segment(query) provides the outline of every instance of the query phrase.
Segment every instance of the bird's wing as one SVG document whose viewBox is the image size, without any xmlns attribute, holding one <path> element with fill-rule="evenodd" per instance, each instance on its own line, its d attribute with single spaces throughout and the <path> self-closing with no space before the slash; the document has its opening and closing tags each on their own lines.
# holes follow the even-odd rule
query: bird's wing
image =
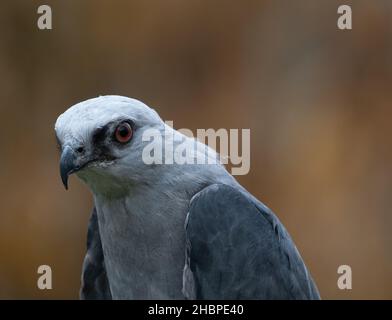
<svg viewBox="0 0 392 320">
<path fill-rule="evenodd" d="M 84 260 L 82 274 L 80 296 L 81 299 L 111 299 L 111 294 L 107 277 L 99 230 L 97 214 L 95 208 L 94 208 L 89 222 L 87 238 L 87 251 Z"/>
<path fill-rule="evenodd" d="M 215 184 L 207 187 L 194 196 L 191 201 L 185 226 L 186 230 L 186 260 L 183 278 L 183 294 L 188 299 L 320 299 L 319 293 L 294 244 L 286 230 L 272 211 L 244 190 L 221 184 Z"/>
</svg>

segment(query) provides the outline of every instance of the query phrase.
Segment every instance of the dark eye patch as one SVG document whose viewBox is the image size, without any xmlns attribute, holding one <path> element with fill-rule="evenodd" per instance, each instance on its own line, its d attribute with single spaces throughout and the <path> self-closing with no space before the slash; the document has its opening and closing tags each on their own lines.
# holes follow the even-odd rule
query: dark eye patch
<svg viewBox="0 0 392 320">
<path fill-rule="evenodd" d="M 109 145 L 110 141 L 107 136 L 110 136 L 110 131 L 111 125 L 110 123 L 102 127 L 96 129 L 93 133 L 92 138 L 93 154 L 93 158 L 99 160 L 113 160 L 114 156 L 111 154 Z"/>
<path fill-rule="evenodd" d="M 102 144 L 105 140 L 107 136 L 107 134 L 110 128 L 110 125 L 108 124 L 104 126 L 96 129 L 95 130 L 92 136 L 92 142 L 94 146 Z"/>
<path fill-rule="evenodd" d="M 92 135 L 92 142 L 94 157 L 95 159 L 106 160 L 114 160 L 115 158 L 111 151 L 114 146 L 121 148 L 125 146 L 116 141 L 114 137 L 115 130 L 119 124 L 123 122 L 128 122 L 134 129 L 134 123 L 129 120 L 118 120 L 116 121 L 112 121 L 101 127 L 96 129 L 95 130 Z"/>
</svg>

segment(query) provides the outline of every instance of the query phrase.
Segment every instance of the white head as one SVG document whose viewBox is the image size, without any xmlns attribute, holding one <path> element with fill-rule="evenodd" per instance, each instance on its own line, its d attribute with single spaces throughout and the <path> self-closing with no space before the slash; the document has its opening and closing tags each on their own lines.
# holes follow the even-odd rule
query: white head
<svg viewBox="0 0 392 320">
<path fill-rule="evenodd" d="M 66 189 L 68 184 L 68 176 L 74 172 L 94 190 L 102 192 L 107 189 L 125 192 L 124 186 L 130 186 L 136 181 L 143 181 L 154 166 L 144 166 L 141 155 L 145 142 L 142 141 L 142 135 L 145 130 L 152 128 L 164 131 L 165 124 L 154 110 L 137 100 L 120 96 L 100 96 L 100 97 L 87 100 L 73 106 L 57 118 L 55 126 L 56 135 L 61 152 L 60 170 L 62 179 Z"/>
</svg>

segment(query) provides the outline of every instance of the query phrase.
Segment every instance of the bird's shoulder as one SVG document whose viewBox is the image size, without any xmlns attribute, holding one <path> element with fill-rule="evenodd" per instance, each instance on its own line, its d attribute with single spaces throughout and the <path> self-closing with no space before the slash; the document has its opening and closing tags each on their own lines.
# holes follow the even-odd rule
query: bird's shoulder
<svg viewBox="0 0 392 320">
<path fill-rule="evenodd" d="M 283 225 L 272 211 L 243 188 L 224 184 L 213 184 L 206 187 L 196 194 L 190 201 L 189 210 L 185 226 L 187 238 L 187 252 L 190 270 L 197 279 L 196 298 L 216 297 L 219 291 L 223 294 L 226 289 L 226 298 L 307 298 L 317 297 L 316 290 L 299 253 L 290 236 Z M 234 292 L 240 296 L 233 296 L 230 285 L 225 288 L 213 279 L 223 277 L 227 278 L 225 282 L 242 287 Z"/>
<path fill-rule="evenodd" d="M 189 218 L 200 220 L 207 224 L 209 220 L 225 220 L 230 219 L 233 223 L 245 219 L 254 218 L 263 222 L 263 225 L 275 233 L 277 238 L 288 235 L 282 224 L 273 212 L 265 205 L 243 188 L 235 185 L 220 183 L 215 183 L 206 186 L 191 198 L 189 206 Z"/>
</svg>

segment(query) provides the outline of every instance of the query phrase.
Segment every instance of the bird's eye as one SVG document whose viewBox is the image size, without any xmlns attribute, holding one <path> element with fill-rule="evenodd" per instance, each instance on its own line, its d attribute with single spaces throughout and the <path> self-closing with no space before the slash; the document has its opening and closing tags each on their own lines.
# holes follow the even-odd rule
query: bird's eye
<svg viewBox="0 0 392 320">
<path fill-rule="evenodd" d="M 132 137 L 133 133 L 133 132 L 132 128 L 130 124 L 126 122 L 124 122 L 119 125 L 118 126 L 115 131 L 115 138 L 118 142 L 123 143 L 129 142 Z"/>
</svg>

